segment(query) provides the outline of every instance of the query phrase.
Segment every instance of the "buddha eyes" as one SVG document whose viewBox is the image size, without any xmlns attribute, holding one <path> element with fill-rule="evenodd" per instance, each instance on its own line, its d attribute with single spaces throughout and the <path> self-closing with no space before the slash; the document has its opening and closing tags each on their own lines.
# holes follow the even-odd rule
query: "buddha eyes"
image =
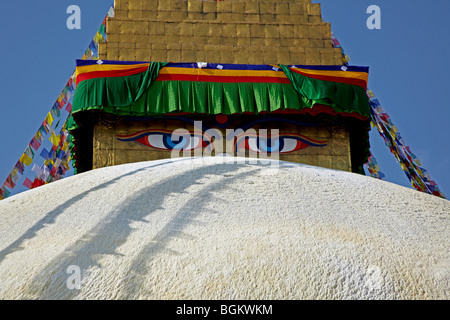
<svg viewBox="0 0 450 320">
<path fill-rule="evenodd" d="M 122 136 L 118 134 L 117 139 L 121 141 L 133 141 L 145 146 L 161 150 L 174 150 L 187 151 L 199 148 L 204 148 L 208 147 L 212 151 L 214 147 L 211 136 L 207 135 L 203 135 L 186 131 L 183 133 L 176 134 L 171 131 L 161 130 L 146 130 L 130 135 Z M 234 152 L 239 153 L 249 150 L 258 153 L 288 153 L 307 148 L 311 146 L 318 147 L 326 146 L 326 141 L 317 141 L 298 134 L 282 134 L 274 136 L 267 136 L 254 134 L 252 135 L 247 135 L 243 133 L 234 138 Z"/>
<path fill-rule="evenodd" d="M 141 138 L 136 141 L 144 145 L 158 149 L 165 150 L 182 150 L 186 151 L 195 149 L 201 147 L 203 148 L 209 145 L 209 142 L 203 140 L 201 136 L 197 136 L 192 134 L 173 137 L 172 134 L 162 133 L 153 133 L 149 135 Z"/>
<path fill-rule="evenodd" d="M 258 153 L 287 153 L 292 152 L 306 148 L 310 146 L 315 146 L 319 147 L 326 145 L 326 141 L 319 141 L 313 140 L 298 134 L 281 134 L 278 136 L 244 136 L 236 139 L 235 148 L 235 152 L 246 149 Z"/>
<path fill-rule="evenodd" d="M 201 135 L 194 133 L 175 134 L 171 131 L 165 131 L 161 130 L 155 131 L 154 130 L 142 132 L 133 135 L 123 136 L 117 136 L 118 140 L 123 141 L 134 141 L 143 145 L 146 146 L 161 150 L 180 150 L 187 151 L 199 148 L 204 148 L 208 146 L 212 143 L 207 136 Z"/>
</svg>

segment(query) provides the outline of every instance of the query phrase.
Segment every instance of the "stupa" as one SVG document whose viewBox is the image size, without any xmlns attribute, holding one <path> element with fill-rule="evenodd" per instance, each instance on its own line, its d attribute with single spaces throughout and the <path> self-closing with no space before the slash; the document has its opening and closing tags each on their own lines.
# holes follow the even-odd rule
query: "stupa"
<svg viewBox="0 0 450 320">
<path fill-rule="evenodd" d="M 116 0 L 114 17 L 106 18 L 107 42 L 99 44 L 99 60 L 79 60 L 77 64 L 77 87 L 73 101 L 72 118 L 68 128 L 74 137 L 72 151 L 78 172 L 108 166 L 143 161 L 171 158 L 178 149 L 184 156 L 226 153 L 231 155 L 272 158 L 353 172 L 363 173 L 362 165 L 367 162 L 369 151 L 370 108 L 366 93 L 369 67 L 343 66 L 341 49 L 332 46 L 330 24 L 322 21 L 320 5 L 307 0 L 287 1 L 196 1 Z M 176 129 L 183 131 L 180 135 L 173 135 Z"/>
</svg>

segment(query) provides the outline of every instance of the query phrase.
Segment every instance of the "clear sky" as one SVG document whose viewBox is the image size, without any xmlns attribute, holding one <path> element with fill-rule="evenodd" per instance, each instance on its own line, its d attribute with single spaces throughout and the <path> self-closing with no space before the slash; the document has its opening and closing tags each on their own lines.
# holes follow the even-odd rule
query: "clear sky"
<svg viewBox="0 0 450 320">
<path fill-rule="evenodd" d="M 446 196 L 450 198 L 450 173 L 448 169 L 450 162 L 450 131 L 449 126 L 450 112 L 448 95 L 450 86 L 450 18 L 450 0 L 416 0 L 412 1 L 392 0 L 312 0 L 321 4 L 323 21 L 331 23 L 331 28 L 351 59 L 350 65 L 370 66 L 369 88 L 373 91 L 411 149 L 421 161 Z M 3 2 L 0 18 L 0 185 L 2 184 L 42 123 L 75 68 L 75 60 L 81 58 L 114 0 L 52 0 L 40 1 L 24 0 Z M 370 132 L 371 149 L 388 181 L 409 187 L 409 181 L 375 129 Z M 81 30 L 69 30 L 66 26 L 67 15 L 66 10 L 69 5 L 78 5 L 81 10 Z M 368 5 L 378 5 L 381 10 L 381 30 L 369 30 L 365 24 L 370 15 L 366 13 Z"/>
</svg>

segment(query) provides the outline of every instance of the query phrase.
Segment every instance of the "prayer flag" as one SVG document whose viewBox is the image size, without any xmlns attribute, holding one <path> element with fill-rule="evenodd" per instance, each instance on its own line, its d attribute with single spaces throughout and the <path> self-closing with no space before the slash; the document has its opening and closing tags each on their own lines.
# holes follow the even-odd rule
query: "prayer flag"
<svg viewBox="0 0 450 320">
<path fill-rule="evenodd" d="M 32 159 L 34 158 L 34 152 L 30 146 L 31 145 L 27 146 L 27 147 L 24 153 L 29 157 Z"/>
<path fill-rule="evenodd" d="M 40 145 L 39 141 L 36 140 L 34 136 L 30 143 L 30 145 L 33 149 L 37 151 L 39 149 Z"/>
<path fill-rule="evenodd" d="M 28 155 L 24 153 L 21 157 L 20 160 L 21 162 L 27 166 L 31 165 L 33 159 L 28 156 Z"/>
<path fill-rule="evenodd" d="M 15 184 L 17 184 L 18 180 L 20 180 L 21 176 L 22 175 L 18 174 L 17 169 L 13 169 L 13 171 L 10 175 L 12 180 L 14 183 Z"/>
<path fill-rule="evenodd" d="M 11 189 L 13 189 L 15 187 L 15 183 L 13 181 L 11 177 L 11 175 L 9 175 L 4 183 L 5 186 Z"/>
<path fill-rule="evenodd" d="M 45 159 L 48 157 L 48 153 L 50 153 L 45 149 L 47 148 L 43 148 L 43 150 L 41 152 L 40 156 Z"/>
<path fill-rule="evenodd" d="M 15 166 L 15 167 L 18 171 L 19 172 L 21 173 L 19 174 L 23 174 L 24 172 L 24 167 L 23 163 L 22 163 L 19 161 L 18 161 Z"/>
<path fill-rule="evenodd" d="M 24 186 L 30 189 L 32 184 L 32 181 L 28 178 L 26 178 L 23 184 Z"/>
<path fill-rule="evenodd" d="M 60 138 L 59 136 L 56 136 L 53 132 L 49 138 L 50 142 L 55 146 L 57 146 L 59 144 Z"/>
<path fill-rule="evenodd" d="M 41 144 L 42 144 L 44 136 L 43 138 L 43 135 L 39 129 L 38 131 L 34 137 L 36 140 L 37 141 Z"/>
<path fill-rule="evenodd" d="M 44 181 L 37 178 L 35 178 L 35 179 L 31 185 L 30 188 L 31 189 L 38 187 L 45 184 L 45 182 Z"/>
<path fill-rule="evenodd" d="M 48 123 L 50 125 L 53 123 L 54 119 L 50 111 L 47 115 L 46 120 L 45 118 L 46 123 Z"/>
</svg>

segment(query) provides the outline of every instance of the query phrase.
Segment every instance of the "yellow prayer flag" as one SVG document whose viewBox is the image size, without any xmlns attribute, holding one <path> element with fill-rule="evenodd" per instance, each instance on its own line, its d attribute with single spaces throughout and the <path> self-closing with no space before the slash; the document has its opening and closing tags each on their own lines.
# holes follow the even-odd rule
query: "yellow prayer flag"
<svg viewBox="0 0 450 320">
<path fill-rule="evenodd" d="M 60 138 L 61 137 L 57 136 L 52 132 L 51 137 L 50 135 L 49 139 L 55 147 L 56 146 L 59 144 Z"/>
<path fill-rule="evenodd" d="M 68 140 L 64 141 L 63 145 L 62 150 L 66 152 L 67 151 L 69 147 L 69 143 L 66 141 Z"/>
<path fill-rule="evenodd" d="M 31 158 L 27 155 L 25 153 L 21 156 L 20 161 L 21 162 L 27 166 L 31 165 L 32 161 L 32 158 Z"/>
<path fill-rule="evenodd" d="M 102 35 L 98 32 L 97 31 L 96 35 L 95 35 L 93 40 L 97 43 L 104 42 L 104 39 Z"/>
<path fill-rule="evenodd" d="M 61 102 L 65 96 L 64 95 L 62 92 L 58 97 L 57 100 L 57 102 Z"/>
<path fill-rule="evenodd" d="M 48 124 L 51 125 L 53 124 L 51 123 L 55 120 L 54 119 L 50 112 L 47 114 L 47 115 L 46 119 L 45 119 Z"/>
</svg>

